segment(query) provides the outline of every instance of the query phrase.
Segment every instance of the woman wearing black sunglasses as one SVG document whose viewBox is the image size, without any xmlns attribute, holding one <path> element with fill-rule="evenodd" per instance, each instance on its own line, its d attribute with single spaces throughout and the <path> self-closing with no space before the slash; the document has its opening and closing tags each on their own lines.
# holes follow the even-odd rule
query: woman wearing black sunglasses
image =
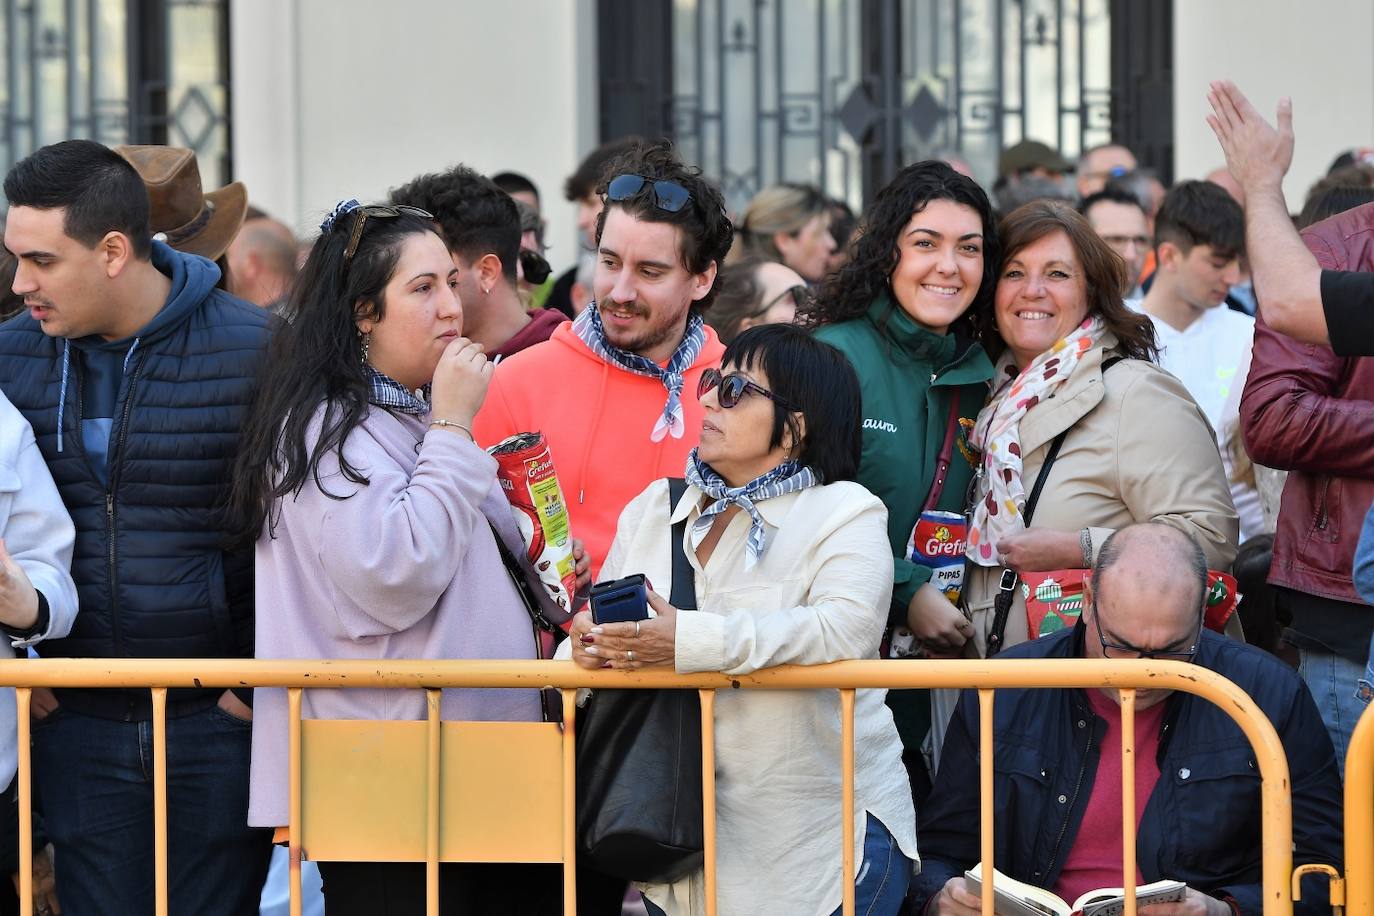
<svg viewBox="0 0 1374 916">
<path fill-rule="evenodd" d="M 749 256 L 726 265 L 720 272 L 717 297 L 704 316 L 706 323 L 715 329 L 722 342 L 728 345 L 736 336 L 751 327 L 775 323 L 789 324 L 794 322 L 798 308 L 810 301 L 814 295 L 801 276 L 788 265 L 754 256 Z"/>
<path fill-rule="evenodd" d="M 993 366 L 977 341 L 981 330 L 990 323 L 998 248 L 993 210 L 982 188 L 941 161 L 926 161 L 907 167 L 874 198 L 848 263 L 829 281 L 815 305 L 801 310 L 799 321 L 845 353 L 860 375 L 863 391 L 863 456 L 857 479 L 887 505 L 890 550 L 894 558 L 894 585 L 885 652 L 890 657 L 957 656 L 974 631 L 957 606 L 962 552 L 962 517 L 975 462 L 965 438 L 986 398 Z M 927 691 L 891 691 L 888 696 L 902 738 L 918 806 L 928 789 L 927 768 L 919 753 L 931 721 Z"/>
<path fill-rule="evenodd" d="M 854 481 L 859 459 L 859 381 L 841 353 L 791 325 L 770 325 L 745 331 L 725 350 L 721 370 L 708 370 L 698 388 L 705 413 L 700 444 L 688 460 L 686 495 L 671 507 L 668 481 L 657 481 L 624 509 L 602 578 L 642 573 L 666 591 L 672 568 L 671 522 L 686 520 L 686 555 L 694 572 L 698 611 L 678 611 L 655 593 L 649 599 L 656 616 L 643 622 L 594 625 L 587 613 L 575 618 L 569 642 L 574 660 L 586 668 L 672 666 L 681 673 L 712 671 L 741 674 L 780 664 L 814 664 L 876 656 L 886 617 L 892 578 L 884 506 Z M 834 802 L 840 795 L 840 712 L 835 691 L 723 691 L 715 711 L 719 905 L 721 913 L 781 913 L 826 916 L 840 907 L 842 832 Z M 860 912 L 890 916 L 898 912 L 916 858 L 914 812 L 900 761 L 900 744 L 881 690 L 858 691 L 855 717 L 857 898 Z M 672 885 L 643 886 L 651 916 L 702 913 L 703 875 L 699 872 Z"/>
</svg>

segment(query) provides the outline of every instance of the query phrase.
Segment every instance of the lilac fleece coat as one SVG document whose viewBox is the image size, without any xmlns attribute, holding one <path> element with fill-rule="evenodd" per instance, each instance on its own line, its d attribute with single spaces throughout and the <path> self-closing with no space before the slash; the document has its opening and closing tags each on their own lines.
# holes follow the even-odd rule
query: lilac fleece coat
<svg viewBox="0 0 1374 916">
<path fill-rule="evenodd" d="M 273 537 L 263 536 L 256 545 L 257 657 L 320 659 L 530 659 L 537 655 L 534 634 L 528 614 L 500 559 L 488 518 L 517 556 L 523 548 L 508 505 L 495 479 L 496 461 L 459 432 L 427 428 L 428 416 L 397 415 L 375 407 L 344 443 L 348 461 L 371 481 L 367 486 L 351 483 L 340 475 L 336 453 L 320 459 L 320 477 L 329 493 L 350 498 L 331 499 L 311 480 L 296 497 L 283 500 Z M 287 707 L 284 689 L 255 690 L 249 825 L 278 826 L 287 823 Z M 423 720 L 425 704 L 422 691 L 339 689 L 305 691 L 302 714 L 308 718 Z M 537 691 L 495 690 L 444 690 L 442 712 L 444 719 L 536 721 L 542 717 Z M 318 412 L 308 433 L 308 442 L 319 436 Z"/>
</svg>

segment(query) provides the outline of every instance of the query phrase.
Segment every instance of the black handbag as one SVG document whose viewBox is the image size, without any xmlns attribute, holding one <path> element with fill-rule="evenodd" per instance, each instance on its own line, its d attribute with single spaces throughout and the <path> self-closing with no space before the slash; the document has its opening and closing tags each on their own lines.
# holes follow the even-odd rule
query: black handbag
<svg viewBox="0 0 1374 916">
<path fill-rule="evenodd" d="M 696 690 L 596 690 L 577 716 L 576 765 L 578 860 L 610 876 L 652 883 L 671 883 L 703 866 L 704 852 L 700 701 Z M 686 520 L 672 527 L 672 582 L 669 603 L 681 610 L 696 609 L 694 573 L 685 553 Z M 669 479 L 670 513 L 686 492 L 685 480 Z"/>
</svg>

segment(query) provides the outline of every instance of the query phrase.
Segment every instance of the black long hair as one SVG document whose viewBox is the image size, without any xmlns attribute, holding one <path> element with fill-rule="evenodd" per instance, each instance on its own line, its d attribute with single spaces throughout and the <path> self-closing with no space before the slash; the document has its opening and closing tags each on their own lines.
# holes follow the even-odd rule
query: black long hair
<svg viewBox="0 0 1374 916">
<path fill-rule="evenodd" d="M 243 429 L 231 479 L 226 525 L 231 542 L 245 546 L 275 527 L 277 501 L 297 493 L 311 478 L 324 493 L 334 499 L 319 477 L 320 458 L 332 450 L 338 454 L 343 478 L 364 486 L 369 479 L 343 456 L 343 443 L 367 414 L 369 385 L 361 357 L 361 340 L 355 322 L 362 317 L 380 321 L 384 316 L 384 289 L 396 270 L 404 238 L 421 233 L 438 233 L 434 223 L 406 212 L 394 217 L 364 217 L 361 208 L 339 218 L 319 237 L 292 288 L 283 323 L 273 338 L 266 357 L 260 386 Z M 322 403 L 325 407 L 319 439 L 307 443 L 307 429 Z M 353 257 L 345 259 L 345 252 L 359 219 L 365 220 Z"/>
<path fill-rule="evenodd" d="M 890 292 L 890 278 L 900 258 L 899 243 L 901 233 L 916 213 L 935 200 L 948 200 L 971 207 L 981 217 L 983 236 L 983 274 L 976 297 L 960 322 L 968 322 L 970 335 L 978 338 L 993 325 L 993 302 L 1001 251 L 995 214 L 986 193 L 977 183 L 938 160 L 926 160 L 906 167 L 876 195 L 864 218 L 856 239 L 852 242 L 849 260 L 829 278 L 816 302 L 799 310 L 797 323 L 812 328 L 862 317 L 881 293 Z"/>
</svg>

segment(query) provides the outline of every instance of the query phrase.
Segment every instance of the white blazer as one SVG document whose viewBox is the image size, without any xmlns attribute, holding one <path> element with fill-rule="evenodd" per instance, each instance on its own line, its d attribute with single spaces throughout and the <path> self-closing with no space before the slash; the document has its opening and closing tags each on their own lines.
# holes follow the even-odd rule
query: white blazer
<svg viewBox="0 0 1374 916">
<path fill-rule="evenodd" d="M 679 673 L 717 671 L 738 675 L 781 664 L 813 665 L 840 660 L 877 658 L 891 598 L 893 566 L 884 504 L 857 483 L 843 482 L 812 488 L 757 503 L 769 536 L 765 553 L 753 570 L 743 570 L 750 516 L 737 512 L 703 569 L 689 545 L 699 610 L 678 615 L 674 665 Z M 838 691 L 718 691 L 715 710 L 719 913 L 732 914 L 780 913 L 825 916 L 841 905 L 841 727 Z M 856 700 L 856 861 L 861 863 L 867 812 L 882 821 L 907 856 L 917 862 L 915 816 L 898 736 L 882 690 L 860 690 Z M 601 575 L 604 580 L 643 572 L 667 599 L 671 577 L 671 531 L 667 481 L 655 482 L 625 508 Z M 646 886 L 641 890 L 670 916 L 704 913 L 704 876 L 699 873 L 671 885 Z M 672 520 L 688 519 L 689 538 L 704 494 L 690 487 Z"/>
<path fill-rule="evenodd" d="M 26 648 L 47 639 L 65 637 L 70 631 L 78 609 L 76 588 L 69 572 L 76 532 L 34 437 L 30 425 L 9 401 L 0 393 L 0 533 L 7 550 L 49 606 L 49 622 L 45 631 L 27 638 L 10 638 L 12 648 Z M 9 785 L 17 769 L 16 705 L 12 687 L 0 689 L 0 790 Z M 3 664 L 23 664 L 21 659 L 3 659 Z"/>
</svg>

